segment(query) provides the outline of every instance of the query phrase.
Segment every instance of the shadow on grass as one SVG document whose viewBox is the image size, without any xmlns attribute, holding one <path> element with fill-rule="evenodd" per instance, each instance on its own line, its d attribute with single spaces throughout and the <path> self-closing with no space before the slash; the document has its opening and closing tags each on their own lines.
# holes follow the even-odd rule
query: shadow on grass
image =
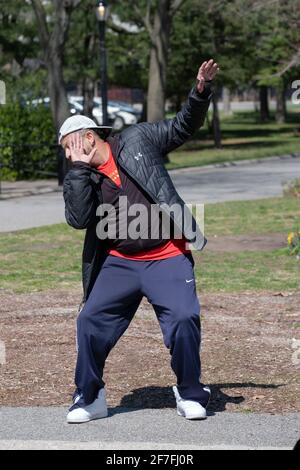
<svg viewBox="0 0 300 470">
<path fill-rule="evenodd" d="M 298 135 L 299 129 L 299 125 L 295 124 L 294 126 L 289 126 L 274 128 L 269 128 L 257 127 L 250 129 L 224 129 L 222 132 L 222 136 L 224 140 L 228 139 L 237 138 L 268 138 L 270 137 L 277 138 L 277 136 L 285 136 L 285 134 L 292 134 L 297 133 Z"/>
<path fill-rule="evenodd" d="M 287 139 L 285 140 L 283 139 L 275 141 L 260 141 L 254 140 L 246 142 L 229 143 L 228 144 L 224 138 L 222 148 L 220 151 L 225 150 L 242 150 L 246 149 L 247 150 L 251 149 L 255 150 L 267 148 L 272 148 L 276 149 L 277 147 L 281 147 L 286 144 L 290 144 L 294 143 Z M 201 142 L 193 142 L 191 141 L 188 146 L 180 149 L 179 153 L 183 151 L 190 152 L 202 150 L 216 150 L 212 142 L 207 143 Z M 176 155 L 176 150 L 173 154 Z"/>
<path fill-rule="evenodd" d="M 120 406 L 110 409 L 110 415 L 144 409 L 163 409 L 170 408 L 174 409 L 176 405 L 174 396 L 171 387 L 157 387 L 153 386 L 134 389 L 129 395 L 125 395 L 122 399 Z M 223 390 L 226 389 L 246 389 L 250 388 L 261 389 L 276 389 L 285 385 L 283 384 L 279 385 L 271 384 L 259 384 L 248 382 L 250 383 L 226 383 L 209 385 L 212 392 L 212 397 L 208 409 L 208 414 L 212 415 L 216 412 L 221 412 L 226 411 L 226 405 L 229 403 L 233 403 L 237 405 L 245 401 L 245 399 L 243 395 L 234 396 L 226 394 Z"/>
<path fill-rule="evenodd" d="M 255 111 L 243 110 L 245 111 L 239 110 L 234 111 L 232 115 L 228 117 L 222 117 L 222 122 L 226 123 L 242 125 L 250 124 L 251 125 L 255 125 L 253 124 L 264 126 L 272 125 L 281 127 L 281 124 L 276 123 L 276 113 L 273 111 L 270 112 L 270 118 L 266 121 L 262 122 L 260 117 L 260 113 Z M 300 124 L 300 114 L 298 110 L 289 111 L 289 110 L 286 117 L 286 123 Z"/>
<path fill-rule="evenodd" d="M 253 139 L 264 138 L 268 139 L 273 137 L 275 141 L 280 141 L 284 140 L 284 136 L 288 134 L 294 134 L 296 139 L 296 134 L 300 133 L 300 113 L 289 113 L 285 124 L 281 125 L 276 123 L 274 117 L 269 121 L 265 123 L 261 123 L 259 119 L 259 114 L 251 112 L 237 112 L 231 117 L 221 121 L 222 137 L 223 143 L 226 147 L 226 140 L 231 139 Z M 208 131 L 207 127 L 205 126 L 197 131 L 190 142 L 201 140 L 212 140 L 212 135 Z M 257 145 L 257 142 L 253 141 L 253 146 Z M 240 144 L 237 143 L 236 148 L 238 148 Z M 269 146 L 267 142 L 264 145 Z M 201 148 L 205 148 L 202 145 Z"/>
<path fill-rule="evenodd" d="M 257 126 L 250 128 L 234 128 L 233 124 L 231 129 L 229 126 L 221 128 L 222 132 L 222 140 L 226 141 L 226 139 L 254 138 L 265 138 L 281 136 L 297 133 L 300 131 L 298 123 L 293 125 L 290 124 L 283 127 L 279 126 L 275 128 L 269 127 Z M 201 140 L 206 137 L 207 138 L 211 138 L 211 135 L 204 129 L 196 132 L 191 140 Z"/>
</svg>

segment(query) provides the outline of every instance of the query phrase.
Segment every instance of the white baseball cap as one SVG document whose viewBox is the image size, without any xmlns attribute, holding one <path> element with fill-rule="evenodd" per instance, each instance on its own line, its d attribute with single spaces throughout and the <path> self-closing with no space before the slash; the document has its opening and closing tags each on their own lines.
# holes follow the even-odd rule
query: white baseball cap
<svg viewBox="0 0 300 470">
<path fill-rule="evenodd" d="M 100 126 L 96 124 L 93 120 L 85 116 L 81 115 L 76 115 L 71 117 L 70 117 L 64 122 L 59 131 L 58 142 L 60 145 L 63 138 L 69 134 L 85 129 L 90 129 L 101 130 L 101 134 L 103 134 L 103 138 L 107 138 L 112 131 L 112 127 L 106 126 Z"/>
</svg>

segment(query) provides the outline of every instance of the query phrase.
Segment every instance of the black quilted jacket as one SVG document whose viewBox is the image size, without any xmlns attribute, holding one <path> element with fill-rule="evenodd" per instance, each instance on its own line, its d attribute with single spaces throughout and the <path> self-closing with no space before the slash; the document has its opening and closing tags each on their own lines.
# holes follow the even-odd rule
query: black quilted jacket
<svg viewBox="0 0 300 470">
<path fill-rule="evenodd" d="M 166 205 L 180 204 L 184 210 L 188 210 L 183 201 L 179 196 L 164 165 L 163 160 L 164 156 L 184 143 L 203 125 L 211 98 L 211 93 L 209 85 L 201 95 L 194 87 L 190 93 L 187 102 L 175 118 L 154 123 L 142 123 L 132 126 L 121 133 L 108 139 L 112 152 L 120 165 L 151 198 L 155 202 L 167 210 Z M 96 226 L 100 219 L 96 217 L 96 209 L 102 201 L 101 186 L 103 177 L 97 170 L 82 162 L 75 162 L 65 178 L 63 192 L 65 203 L 65 212 L 67 223 L 76 229 L 86 229 L 82 265 L 82 277 L 85 302 L 88 297 L 100 270 L 104 256 L 100 241 L 96 234 Z M 191 223 L 184 225 L 184 236 L 189 241 L 194 241 L 196 228 L 197 234 L 195 247 L 200 250 L 205 246 L 206 241 L 194 219 L 190 217 Z M 181 225 L 181 215 L 176 222 L 176 215 L 169 214 L 175 224 Z"/>
</svg>

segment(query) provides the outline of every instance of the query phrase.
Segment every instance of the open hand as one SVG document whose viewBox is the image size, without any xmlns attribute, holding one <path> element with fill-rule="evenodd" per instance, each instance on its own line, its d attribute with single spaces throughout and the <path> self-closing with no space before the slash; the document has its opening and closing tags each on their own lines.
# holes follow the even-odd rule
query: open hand
<svg viewBox="0 0 300 470">
<path fill-rule="evenodd" d="M 198 80 L 197 87 L 199 93 L 203 92 L 205 85 L 205 81 L 212 81 L 215 77 L 219 70 L 218 64 L 214 62 L 213 58 L 212 60 L 206 61 L 204 62 L 199 69 L 197 77 L 197 82 Z"/>
<path fill-rule="evenodd" d="M 85 153 L 83 143 L 83 139 L 80 133 L 78 132 L 77 132 L 70 135 L 69 145 L 70 153 L 70 157 L 72 162 L 79 161 L 90 164 L 97 150 L 96 147 L 88 154 Z"/>
</svg>

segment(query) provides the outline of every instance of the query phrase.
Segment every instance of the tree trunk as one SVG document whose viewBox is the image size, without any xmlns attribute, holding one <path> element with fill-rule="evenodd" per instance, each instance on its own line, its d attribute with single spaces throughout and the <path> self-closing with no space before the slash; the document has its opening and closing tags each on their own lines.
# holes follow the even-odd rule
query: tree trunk
<svg viewBox="0 0 300 470">
<path fill-rule="evenodd" d="M 210 120 L 209 114 L 207 111 L 206 120 L 207 130 L 209 135 L 211 135 L 213 131 L 212 126 L 212 124 Z"/>
<path fill-rule="evenodd" d="M 140 120 L 140 122 L 147 122 L 147 107 L 148 105 L 147 100 L 146 93 L 144 93 L 143 101 L 142 112 Z"/>
<path fill-rule="evenodd" d="M 165 100 L 166 78 L 167 65 L 171 26 L 170 7 L 170 0 L 161 0 L 155 13 L 154 24 L 151 44 L 149 77 L 148 94 L 148 104 L 147 119 L 149 122 L 153 122 L 164 119 L 165 115 Z"/>
<path fill-rule="evenodd" d="M 213 132 L 215 147 L 217 148 L 221 148 L 222 146 L 222 139 L 220 122 L 218 104 L 218 98 L 217 93 L 216 91 L 213 95 L 212 99 L 213 107 L 213 113 L 212 124 Z"/>
<path fill-rule="evenodd" d="M 232 114 L 231 105 L 230 95 L 230 91 L 227 87 L 223 87 L 223 111 L 225 116 L 228 116 Z"/>
<path fill-rule="evenodd" d="M 76 6 L 80 3 L 80 0 L 70 0 L 67 2 L 62 2 L 59 0 L 52 0 L 53 11 L 51 19 L 52 23 L 52 30 L 49 29 L 49 16 L 46 11 L 44 3 L 40 0 L 30 0 L 36 17 L 38 27 L 38 31 L 40 42 L 43 52 L 45 64 L 48 72 L 48 90 L 51 103 L 51 109 L 55 128 L 58 131 L 61 125 L 70 114 L 67 93 L 63 75 L 63 63 L 64 49 L 68 34 L 71 13 Z"/>
<path fill-rule="evenodd" d="M 268 95 L 268 87 L 266 86 L 260 86 L 259 91 L 260 112 L 260 120 L 261 122 L 265 122 L 269 120 L 270 118 L 269 104 Z"/>
<path fill-rule="evenodd" d="M 57 132 L 58 132 L 63 122 L 70 116 L 70 112 L 67 94 L 65 85 L 63 77 L 63 70 L 61 62 L 59 58 L 54 57 L 47 63 L 48 77 L 48 90 L 51 104 L 51 108 L 54 125 Z"/>
<path fill-rule="evenodd" d="M 182 108 L 182 96 L 178 94 L 176 94 L 175 101 L 175 107 L 176 113 L 180 112 L 180 111 Z"/>
<path fill-rule="evenodd" d="M 286 107 L 286 102 L 285 93 L 286 91 L 284 82 L 282 81 L 276 88 L 276 122 L 280 124 L 286 122 L 286 114 L 287 116 Z"/>
<path fill-rule="evenodd" d="M 94 102 L 94 83 L 90 78 L 86 77 L 83 81 L 82 89 L 83 99 L 83 113 L 84 115 L 89 117 L 94 120 L 93 114 Z"/>
</svg>

